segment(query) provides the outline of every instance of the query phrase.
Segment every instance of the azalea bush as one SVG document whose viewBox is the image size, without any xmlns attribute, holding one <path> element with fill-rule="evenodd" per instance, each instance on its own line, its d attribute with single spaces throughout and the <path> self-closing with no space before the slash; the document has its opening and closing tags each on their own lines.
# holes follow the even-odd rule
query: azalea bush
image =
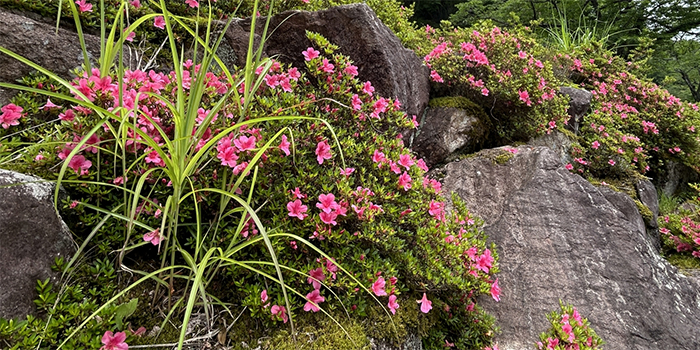
<svg viewBox="0 0 700 350">
<path fill-rule="evenodd" d="M 62 183 L 71 198 L 63 203 L 67 216 L 91 218 L 78 230 L 88 237 L 87 245 L 105 233 L 116 242 L 120 266 L 156 282 L 188 305 L 182 320 L 186 324 L 197 299 L 207 308 L 213 305 L 229 308 L 232 300 L 249 310 L 249 316 L 271 327 L 293 322 L 295 314 L 346 310 L 350 316 L 364 317 L 373 305 L 383 305 L 386 317 L 418 309 L 433 326 L 426 332 L 426 344 L 458 343 L 460 348 L 480 348 L 490 344 L 494 322 L 473 303 L 481 293 L 499 299 L 497 254 L 493 245 L 487 245 L 480 223 L 455 196 L 449 212 L 438 181 L 425 178 L 427 167 L 404 147 L 399 131 L 416 126 L 400 109 L 401 102 L 377 96 L 371 83 L 357 80 L 357 67 L 319 35 L 309 35 L 317 45 L 299 53 L 306 58 L 308 74 L 271 60 L 249 61 L 245 70 L 211 72 L 212 55 L 201 63 L 183 60 L 173 72 L 113 70 L 107 65 L 79 72 L 77 79 L 63 86 L 72 94 L 64 97 L 43 84 L 25 91 L 50 95 L 39 109 L 55 122 L 43 127 L 53 132 L 41 134 L 22 131 L 23 126 L 36 126 L 27 106 L 5 105 L 1 117 L 7 134 L 28 142 L 5 145 L 8 164 Z M 161 269 L 141 272 L 127 266 L 123 256 L 146 261 L 161 261 Z M 170 33 L 177 17 L 166 13 L 142 19 Z M 105 329 L 105 341 L 121 343 L 123 329 Z M 130 286 L 105 304 L 109 305 L 134 287 Z M 169 273 L 179 268 L 185 275 Z"/>
<path fill-rule="evenodd" d="M 481 106 L 490 117 L 496 129 L 495 137 L 500 143 L 518 141 L 525 141 L 532 137 L 555 129 L 568 121 L 566 116 L 567 98 L 556 93 L 562 83 L 554 74 L 551 62 L 545 60 L 545 49 L 538 44 L 528 30 L 522 27 L 515 28 L 511 31 L 505 31 L 487 22 L 482 22 L 471 29 L 453 28 L 447 24 L 438 30 L 427 25 L 425 32 L 430 44 L 417 50 L 424 58 L 425 64 L 430 67 L 434 90 L 441 95 L 460 95 L 466 97 Z"/>
<path fill-rule="evenodd" d="M 571 78 L 593 94 L 592 110 L 585 118 L 580 128 L 579 143 L 573 148 L 572 157 L 574 161 L 568 168 L 579 173 L 602 177 L 628 176 L 636 173 L 659 178 L 664 172 L 666 163 L 672 161 L 683 163 L 697 170 L 699 145 L 697 130 L 700 126 L 700 112 L 698 106 L 681 100 L 645 78 L 642 63 L 625 60 L 601 48 L 600 44 L 591 44 L 572 53 L 559 54 L 556 60 L 558 66 L 568 72 Z"/>
<path fill-rule="evenodd" d="M 680 254 L 687 255 L 700 259 L 700 212 L 698 209 L 700 205 L 700 197 L 697 196 L 700 191 L 700 184 L 690 184 L 691 188 L 696 192 L 690 200 L 686 201 L 686 207 L 693 208 L 690 210 L 678 210 L 658 218 L 659 230 L 662 235 L 662 239 L 665 247 Z"/>
<path fill-rule="evenodd" d="M 591 350 L 600 349 L 604 343 L 591 327 L 587 319 L 582 317 L 573 305 L 565 305 L 560 302 L 560 311 L 554 311 L 546 316 L 552 326 L 548 331 L 541 334 L 540 339 L 535 345 L 538 350 L 571 350 L 575 349 L 582 350 Z"/>
</svg>

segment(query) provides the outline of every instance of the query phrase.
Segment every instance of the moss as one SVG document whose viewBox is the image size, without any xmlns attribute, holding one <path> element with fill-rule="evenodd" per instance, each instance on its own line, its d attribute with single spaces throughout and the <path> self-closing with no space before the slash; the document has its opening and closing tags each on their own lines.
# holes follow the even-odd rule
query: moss
<svg viewBox="0 0 700 350">
<path fill-rule="evenodd" d="M 503 165 L 507 163 L 508 161 L 514 157 L 514 154 L 513 154 L 509 152 L 505 151 L 501 153 L 492 158 L 492 160 L 494 164 Z"/>
<path fill-rule="evenodd" d="M 643 218 L 646 225 L 649 226 L 654 222 L 653 214 L 651 210 L 639 200 L 635 199 L 634 201 L 640 213 Z"/>
<path fill-rule="evenodd" d="M 685 253 L 671 253 L 666 256 L 667 260 L 673 265 L 677 267 L 682 270 L 700 270 L 700 259 L 696 258 L 689 254 Z"/>
</svg>

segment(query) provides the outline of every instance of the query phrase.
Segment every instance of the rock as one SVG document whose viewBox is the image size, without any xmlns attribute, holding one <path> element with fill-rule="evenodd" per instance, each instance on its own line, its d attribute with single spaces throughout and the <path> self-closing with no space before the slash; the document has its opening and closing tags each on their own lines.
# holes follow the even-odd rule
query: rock
<svg viewBox="0 0 700 350">
<path fill-rule="evenodd" d="M 56 35 L 55 26 L 8 11 L 0 9 L 0 40 L 0 46 L 10 50 L 53 72 L 65 79 L 71 79 L 70 71 L 79 66 L 83 63 L 83 57 L 77 33 L 64 29 L 59 29 Z M 0 82 L 13 83 L 35 70 L 34 69 L 7 55 L 0 53 Z M 100 43 L 99 37 L 85 33 L 86 46 L 91 57 L 95 60 L 99 57 Z M 0 92 L 0 105 L 7 104 L 15 92 L 6 89 Z M 126 67 L 131 63 L 131 56 L 128 50 L 124 52 Z"/>
<path fill-rule="evenodd" d="M 579 125 L 583 120 L 583 118 L 590 108 L 592 99 L 592 94 L 586 90 L 567 87 L 561 87 L 558 93 L 568 95 L 570 98 L 568 113 L 571 117 L 567 125 L 575 132 L 578 132 Z"/>
<path fill-rule="evenodd" d="M 373 350 L 423 350 L 422 341 L 420 337 L 413 333 L 409 333 L 406 339 L 402 343 L 399 347 L 384 341 L 372 339 L 370 339 L 370 349 Z"/>
<path fill-rule="evenodd" d="M 651 211 L 652 215 L 652 220 L 648 223 L 651 228 L 658 228 L 658 224 L 657 220 L 659 215 L 659 203 L 657 191 L 655 187 L 651 181 L 645 179 L 637 182 L 635 186 L 636 187 L 637 195 L 641 203 L 645 205 Z"/>
<path fill-rule="evenodd" d="M 424 159 L 429 167 L 442 163 L 448 156 L 457 151 L 470 152 L 478 151 L 482 147 L 489 130 L 484 122 L 488 117 L 476 105 L 476 108 L 468 109 L 449 107 L 431 107 L 427 108 L 424 119 L 421 123 L 411 146 L 418 156 Z"/>
<path fill-rule="evenodd" d="M 22 318 L 35 312 L 35 305 L 32 301 L 37 297 L 35 291 L 37 280 L 45 280 L 51 277 L 55 283 L 57 277 L 51 270 L 55 257 L 70 258 L 75 251 L 75 245 L 70 237 L 70 232 L 56 212 L 53 203 L 54 185 L 38 178 L 6 170 L 0 170 L 0 186 L 13 185 L 0 188 L 0 251 L 0 318 Z"/>
<path fill-rule="evenodd" d="M 700 182 L 700 174 L 692 168 L 684 164 L 673 161 L 668 161 L 666 164 L 666 170 L 662 177 L 658 179 L 657 184 L 665 195 L 672 196 L 678 192 L 687 189 L 687 183 L 693 183 Z"/>
<path fill-rule="evenodd" d="M 531 349 L 539 334 L 550 327 L 545 315 L 558 308 L 559 300 L 573 304 L 612 349 L 700 349 L 700 333 L 696 330 L 700 320 L 700 283 L 681 274 L 658 254 L 646 234 L 644 225 L 633 201 L 625 195 L 592 185 L 584 179 L 566 170 L 556 154 L 544 147 L 520 146 L 515 156 L 503 165 L 495 164 L 489 159 L 476 157 L 448 164 L 444 169 L 444 193 L 456 192 L 473 212 L 485 220 L 485 231 L 498 246 L 501 272 L 497 277 L 502 291 L 500 304 L 488 297 L 480 300 L 482 306 L 496 317 L 503 333 L 496 337 L 501 350 Z"/>
<path fill-rule="evenodd" d="M 532 140 L 528 144 L 535 146 L 542 146 L 547 147 L 555 153 L 563 164 L 571 163 L 572 160 L 570 154 L 570 150 L 573 142 L 563 133 L 558 131 L 554 131 L 548 134 L 545 134 Z"/>
<path fill-rule="evenodd" d="M 429 98 L 429 71 L 413 51 L 403 47 L 399 39 L 378 18 L 369 6 L 362 3 L 340 6 L 317 12 L 297 11 L 284 12 L 271 18 L 270 29 L 276 28 L 265 44 L 264 53 L 270 57 L 277 55 L 277 59 L 301 68 L 305 67 L 302 52 L 312 45 L 306 37 L 306 31 L 317 32 L 339 47 L 341 52 L 350 57 L 358 68 L 358 78 L 363 81 L 371 81 L 379 95 L 391 98 L 397 98 L 402 102 L 404 110 L 410 115 L 416 115 L 420 118 Z M 229 45 L 236 53 L 238 62 L 244 62 L 249 39 L 250 19 L 235 21 L 226 33 L 226 39 Z M 261 33 L 265 19 L 259 17 L 257 33 Z"/>
</svg>

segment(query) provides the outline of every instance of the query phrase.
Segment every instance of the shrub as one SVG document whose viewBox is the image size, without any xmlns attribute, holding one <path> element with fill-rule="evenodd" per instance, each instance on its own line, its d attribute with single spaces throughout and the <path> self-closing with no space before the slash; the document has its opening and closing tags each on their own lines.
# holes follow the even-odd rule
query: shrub
<svg viewBox="0 0 700 350">
<path fill-rule="evenodd" d="M 565 305 L 560 302 L 560 312 L 553 311 L 546 316 L 551 325 L 550 329 L 540 335 L 540 341 L 535 344 L 538 350 L 550 349 L 555 350 L 568 350 L 572 349 L 589 350 L 600 349 L 604 343 L 601 339 L 590 326 L 588 320 L 582 317 L 572 305 Z"/>
<path fill-rule="evenodd" d="M 428 344 L 452 342 L 463 348 L 488 346 L 493 335 L 493 321 L 472 304 L 479 294 L 490 294 L 498 300 L 500 290 L 492 275 L 498 272 L 496 247 L 486 245 L 480 222 L 453 196 L 453 211 L 447 214 L 439 182 L 425 178 L 426 166 L 403 146 L 399 131 L 414 125 L 399 109 L 401 102 L 374 95 L 372 83 L 356 81 L 356 69 L 346 57 L 335 53 L 335 47 L 317 35 L 310 36 L 321 52 L 309 47 L 306 53 L 309 76 L 273 61 L 259 67 L 254 77 L 237 85 L 229 77 L 201 70 L 207 67 L 185 61 L 181 74 L 134 71 L 124 71 L 122 94 L 118 87 L 119 75 L 97 70 L 82 73 L 72 83 L 75 100 L 53 101 L 59 122 L 50 126 L 56 130 L 30 146 L 13 150 L 30 171 L 54 180 L 57 165 L 66 170 L 63 182 L 72 197 L 66 210 L 74 209 L 99 218 L 125 211 L 123 252 L 152 247 L 143 259 L 157 259 L 158 252 L 180 251 L 169 263 L 204 269 L 203 288 L 216 283 L 218 288 L 200 297 L 212 301 L 215 295 L 247 306 L 252 317 L 269 326 L 287 322 L 294 313 L 339 309 L 342 301 L 354 316 L 364 316 L 370 303 L 368 291 L 393 313 L 419 307 L 410 301 L 421 300 L 420 309 L 431 316 L 453 325 L 445 328 L 438 323 L 425 334 Z M 179 94 L 183 93 L 192 114 L 193 132 L 185 136 L 185 149 L 177 151 L 179 116 L 166 100 L 183 101 Z M 201 157 L 185 180 L 170 177 L 176 151 Z M 178 180 L 193 189 L 183 194 L 176 212 L 172 212 L 172 193 Z M 264 262 L 271 250 L 289 278 L 283 287 L 275 272 L 276 264 Z M 128 107 L 126 118 L 98 118 L 96 112 Z M 239 99 L 252 80 L 263 84 L 242 104 Z M 176 224 L 173 231 L 163 230 L 166 214 Z M 90 109 L 74 104 L 80 100 L 97 106 Z M 200 102 L 194 102 L 194 89 L 202 89 Z"/>
<path fill-rule="evenodd" d="M 691 199 L 687 201 L 685 206 L 692 208 L 690 211 L 683 211 L 669 213 L 658 219 L 659 227 L 665 247 L 673 251 L 700 259 L 700 209 L 700 199 L 697 195 L 700 191 L 700 184 L 691 184 L 690 186 L 696 191 L 696 195 Z"/>
<path fill-rule="evenodd" d="M 586 116 L 580 131 L 579 145 L 573 148 L 572 156 L 575 160 L 569 167 L 574 171 L 601 177 L 627 176 L 636 173 L 656 177 L 664 172 L 666 161 L 677 161 L 697 169 L 699 147 L 697 129 L 700 125 L 700 113 L 697 105 L 683 102 L 644 77 L 639 63 L 628 62 L 604 49 L 598 44 L 593 44 L 570 54 L 559 54 L 556 61 L 561 68 L 569 70 L 571 77 L 583 87 L 591 91 L 594 96 L 591 113 Z"/>
<path fill-rule="evenodd" d="M 439 30 L 427 26 L 425 30 L 431 45 L 418 50 L 431 70 L 433 89 L 440 95 L 462 95 L 480 105 L 490 117 L 496 129 L 497 144 L 519 141 L 526 141 L 530 138 L 556 128 L 566 122 L 567 98 L 556 94 L 561 82 L 554 75 L 551 63 L 544 59 L 544 48 L 538 44 L 526 28 L 519 27 L 510 32 L 504 31 L 488 22 L 483 22 L 470 29 L 453 28 L 446 23 Z"/>
</svg>

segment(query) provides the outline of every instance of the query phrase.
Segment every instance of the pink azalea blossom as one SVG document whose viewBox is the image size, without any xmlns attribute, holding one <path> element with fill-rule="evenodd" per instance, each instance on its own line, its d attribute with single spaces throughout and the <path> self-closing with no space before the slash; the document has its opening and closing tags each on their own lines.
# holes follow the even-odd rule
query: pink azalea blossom
<svg viewBox="0 0 700 350">
<path fill-rule="evenodd" d="M 358 75 L 358 71 L 356 66 L 352 65 L 350 65 L 344 69 L 344 72 L 349 75 L 353 77 L 357 76 Z"/>
<path fill-rule="evenodd" d="M 89 3 L 86 2 L 86 0 L 79 0 L 74 2 L 79 6 L 79 11 L 82 12 L 92 12 L 92 9 L 93 5 Z"/>
<path fill-rule="evenodd" d="M 491 267 L 494 260 L 489 249 L 486 249 L 483 254 L 478 257 L 476 261 L 476 268 L 483 271 L 483 272 L 488 273 Z"/>
<path fill-rule="evenodd" d="M 277 305 L 272 305 L 271 310 L 272 315 L 275 315 L 282 319 L 285 324 L 288 320 L 288 316 L 286 315 L 286 311 L 285 307 Z"/>
<path fill-rule="evenodd" d="M 322 61 L 321 70 L 326 73 L 333 73 L 335 68 L 333 64 L 329 63 L 329 61 L 328 60 L 324 58 Z"/>
<path fill-rule="evenodd" d="M 264 305 L 268 300 L 267 289 L 266 291 L 266 289 L 262 291 L 261 296 L 261 301 Z"/>
<path fill-rule="evenodd" d="M 385 161 L 386 160 L 385 155 L 384 153 L 377 150 L 375 150 L 372 157 L 372 161 L 375 163 L 381 163 Z"/>
<path fill-rule="evenodd" d="M 421 300 L 417 300 L 417 303 L 421 304 L 420 311 L 427 314 L 432 308 L 432 302 L 429 300 L 428 299 L 426 293 L 424 293 L 422 298 Z"/>
<path fill-rule="evenodd" d="M 106 331 L 102 337 L 101 341 L 104 345 L 99 350 L 128 350 L 128 344 L 124 341 L 126 340 L 126 336 L 125 332 L 118 332 L 115 334 L 111 331 Z"/>
<path fill-rule="evenodd" d="M 399 159 L 398 164 L 404 167 L 408 170 L 414 163 L 414 162 L 411 156 L 407 154 L 401 154 L 399 157 Z"/>
<path fill-rule="evenodd" d="M 331 148 L 330 146 L 326 140 L 325 140 L 318 143 L 317 146 L 315 153 L 317 156 L 317 160 L 319 164 L 323 164 L 324 160 L 329 159 L 331 159 L 332 156 L 330 150 L 331 152 Z"/>
<path fill-rule="evenodd" d="M 566 164 L 565 168 L 568 170 L 573 170 L 573 165 L 571 163 L 567 163 L 569 164 Z"/>
<path fill-rule="evenodd" d="M 290 155 L 290 151 L 289 148 L 291 144 L 288 140 L 286 135 L 282 135 L 281 140 L 281 144 L 280 142 L 279 149 L 283 152 L 288 156 Z"/>
<path fill-rule="evenodd" d="M 303 306 L 304 311 L 311 311 L 316 312 L 320 311 L 318 304 L 325 301 L 324 297 L 320 295 L 320 290 L 316 289 L 310 293 L 306 295 L 307 303 Z"/>
<path fill-rule="evenodd" d="M 194 8 L 198 8 L 199 6 L 199 4 L 197 0 L 185 0 L 185 3 L 191 7 Z"/>
<path fill-rule="evenodd" d="M 218 153 L 217 158 L 221 160 L 221 164 L 225 166 L 228 166 L 232 168 L 236 167 L 237 165 L 238 156 L 236 154 L 234 147 L 229 146 Z"/>
<path fill-rule="evenodd" d="M 396 295 L 391 295 L 390 297 L 389 295 L 389 300 L 387 305 L 389 309 L 392 314 L 395 314 L 397 309 L 399 308 L 399 304 L 396 301 L 397 298 Z"/>
<path fill-rule="evenodd" d="M 46 104 L 39 109 L 45 109 L 60 108 L 60 106 L 56 105 L 48 98 Z"/>
<path fill-rule="evenodd" d="M 355 110 L 360 110 L 362 105 L 362 101 L 361 100 L 357 94 L 355 94 L 354 96 L 353 94 L 351 105 L 352 103 L 352 108 Z"/>
<path fill-rule="evenodd" d="M 334 220 L 337 218 L 338 214 L 335 212 L 325 213 L 327 212 L 321 212 L 319 215 L 321 219 L 321 221 L 327 224 L 333 225 L 334 227 L 338 223 Z"/>
<path fill-rule="evenodd" d="M 356 168 L 345 168 L 340 171 L 340 174 L 344 176 L 350 176 L 353 172 L 354 174 L 355 169 Z"/>
<path fill-rule="evenodd" d="M 149 242 L 150 242 L 154 245 L 159 245 L 162 239 L 162 236 L 160 235 L 159 228 L 155 230 L 148 233 L 143 236 L 144 241 Z"/>
<path fill-rule="evenodd" d="M 136 8 L 140 8 L 141 7 L 140 0 L 133 0 L 129 3 Z"/>
<path fill-rule="evenodd" d="M 87 160 L 84 156 L 80 155 L 75 155 L 69 162 L 68 166 L 76 172 L 76 174 L 84 175 L 87 174 L 88 170 L 92 165 L 91 161 Z"/>
<path fill-rule="evenodd" d="M 309 273 L 310 277 L 306 278 L 308 283 L 313 285 L 314 289 L 319 289 L 321 286 L 321 282 L 323 282 L 326 278 L 325 274 L 323 273 L 323 269 L 320 267 L 309 271 Z"/>
<path fill-rule="evenodd" d="M 163 16 L 156 16 L 154 20 L 154 26 L 160 29 L 164 29 L 166 24 Z"/>
<path fill-rule="evenodd" d="M 247 150 L 251 150 L 255 148 L 256 140 L 255 136 L 252 136 L 248 137 L 244 135 L 243 135 L 238 138 L 234 140 L 234 144 L 238 150 L 242 152 Z"/>
<path fill-rule="evenodd" d="M 19 125 L 19 120 L 22 116 L 23 108 L 18 106 L 14 104 L 9 104 L 2 107 L 0 110 L 3 114 L 0 114 L 0 122 L 3 128 L 7 129 L 11 126 Z"/>
<path fill-rule="evenodd" d="M 339 208 L 340 208 L 340 206 L 335 200 L 335 196 L 331 193 L 327 194 L 323 194 L 319 195 L 319 203 L 316 204 L 316 207 L 322 210 L 323 212 L 328 213 Z"/>
<path fill-rule="evenodd" d="M 499 286 L 498 285 L 498 279 L 496 279 L 492 285 L 490 291 L 490 293 L 493 299 L 498 302 L 500 301 L 500 294 L 501 290 Z"/>
<path fill-rule="evenodd" d="M 289 210 L 288 216 L 292 217 L 296 217 L 301 220 L 303 220 L 309 215 L 304 213 L 306 213 L 308 208 L 307 206 L 302 204 L 302 202 L 298 199 L 296 200 L 288 203 L 287 206 L 288 212 Z"/>
<path fill-rule="evenodd" d="M 307 195 L 301 193 L 299 188 L 297 187 L 292 191 L 290 191 L 295 197 L 299 199 L 303 199 L 307 198 Z"/>
<path fill-rule="evenodd" d="M 385 280 L 383 277 L 379 277 L 373 284 L 371 288 L 375 295 L 378 296 L 383 296 L 387 295 L 386 291 L 385 290 L 385 284 L 386 286 Z"/>
<path fill-rule="evenodd" d="M 444 79 L 440 76 L 438 72 L 434 70 L 432 70 L 430 74 L 431 79 L 435 82 L 442 83 L 444 83 Z"/>
<path fill-rule="evenodd" d="M 372 96 L 375 90 L 370 81 L 368 81 L 364 83 L 363 88 L 363 92 L 364 92 L 370 96 Z"/>
<path fill-rule="evenodd" d="M 306 49 L 308 50 L 302 52 L 302 54 L 305 58 L 306 61 L 310 61 L 320 56 L 320 52 L 315 50 L 311 47 L 310 47 Z"/>
<path fill-rule="evenodd" d="M 518 91 L 519 96 L 520 100 L 527 104 L 529 106 L 531 105 L 531 101 L 530 100 L 528 91 Z"/>
<path fill-rule="evenodd" d="M 607 162 L 612 166 L 613 166 L 617 163 L 613 160 L 611 159 Z"/>
<path fill-rule="evenodd" d="M 402 175 L 399 177 L 398 186 L 403 188 L 406 191 L 411 188 L 411 182 L 412 180 L 408 173 L 404 171 Z"/>
<path fill-rule="evenodd" d="M 600 147 L 600 143 L 598 141 L 594 141 L 591 145 L 592 148 L 594 149 L 598 149 Z"/>
</svg>

